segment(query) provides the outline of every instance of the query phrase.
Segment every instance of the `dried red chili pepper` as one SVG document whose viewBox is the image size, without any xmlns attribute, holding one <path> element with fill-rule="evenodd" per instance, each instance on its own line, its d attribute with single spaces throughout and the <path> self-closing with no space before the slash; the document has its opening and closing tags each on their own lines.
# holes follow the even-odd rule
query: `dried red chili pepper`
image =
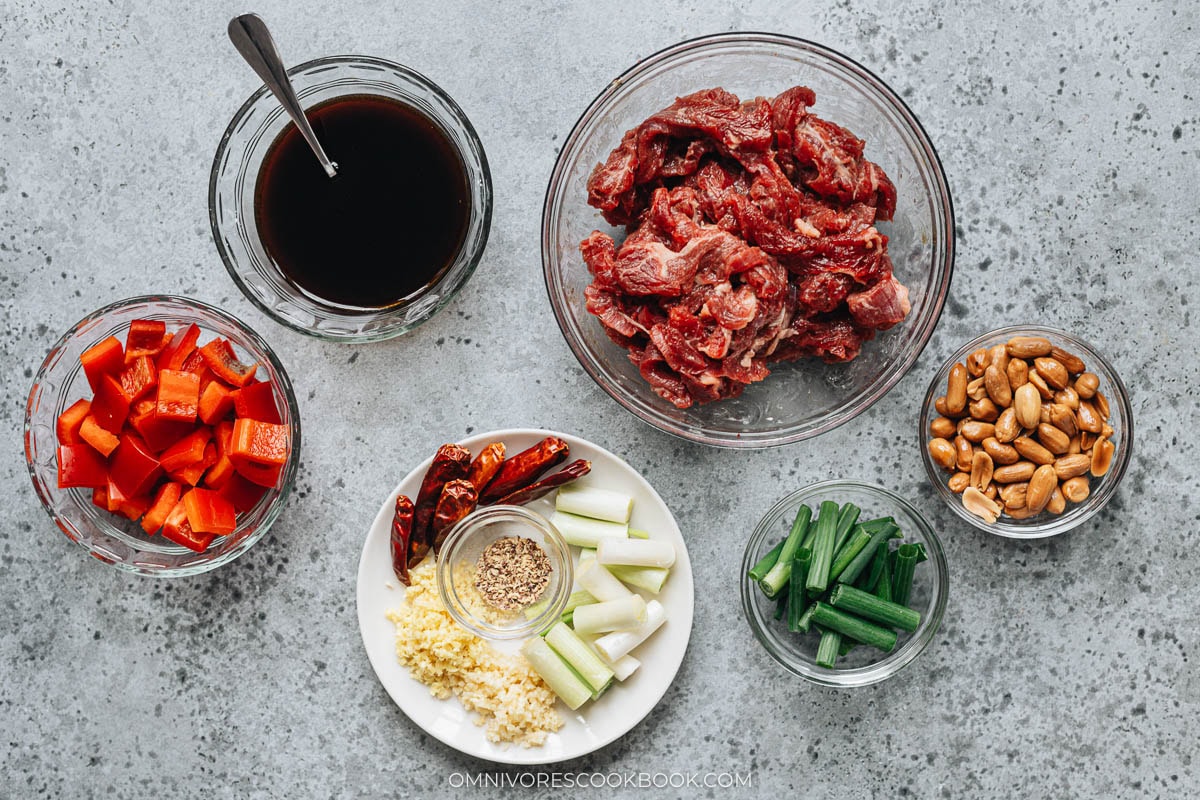
<svg viewBox="0 0 1200 800">
<path fill-rule="evenodd" d="M 544 478 L 522 489 L 516 491 L 498 500 L 496 504 L 511 505 L 521 505 L 531 502 L 540 498 L 557 488 L 570 483 L 589 473 L 591 468 L 590 460 L 579 459 L 567 465 L 563 469 Z"/>
<path fill-rule="evenodd" d="M 408 572 L 408 553 L 414 513 L 414 505 L 411 499 L 404 495 L 399 495 L 396 500 L 395 512 L 391 526 L 390 542 L 391 548 L 393 569 L 398 579 L 406 586 L 410 585 L 410 580 Z"/>
<path fill-rule="evenodd" d="M 481 504 L 489 504 L 531 484 L 544 472 L 565 460 L 569 453 L 569 446 L 560 438 L 549 436 L 531 447 L 509 458 L 504 462 L 496 476 L 481 494 L 480 500 Z"/>
<path fill-rule="evenodd" d="M 452 527 L 476 508 L 478 495 L 474 485 L 468 479 L 457 479 L 446 483 L 438 500 L 433 517 L 432 528 L 434 536 L 433 546 L 435 553 L 440 550 L 441 545 Z"/>
<path fill-rule="evenodd" d="M 465 477 L 471 460 L 471 453 L 459 444 L 444 444 L 436 453 L 424 477 L 415 502 L 414 521 L 409 546 L 408 568 L 416 566 L 428 552 L 433 542 L 432 522 L 437 502 L 447 482 Z"/>
<path fill-rule="evenodd" d="M 494 442 L 485 446 L 471 463 L 468 472 L 467 480 L 471 481 L 477 492 L 481 492 L 494 477 L 504 463 L 505 447 L 504 442 Z"/>
</svg>

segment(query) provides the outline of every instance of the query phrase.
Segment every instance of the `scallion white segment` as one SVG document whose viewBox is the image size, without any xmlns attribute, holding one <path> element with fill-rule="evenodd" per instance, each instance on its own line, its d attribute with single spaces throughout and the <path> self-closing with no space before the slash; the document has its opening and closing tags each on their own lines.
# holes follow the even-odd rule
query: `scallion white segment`
<svg viewBox="0 0 1200 800">
<path fill-rule="evenodd" d="M 628 524 L 618 523 L 587 518 L 559 511 L 555 511 L 550 518 L 551 523 L 569 544 L 584 548 L 595 548 L 600 540 L 611 538 L 625 539 L 628 535 Z"/>
<path fill-rule="evenodd" d="M 647 604 L 639 595 L 630 594 L 623 598 L 577 607 L 573 613 L 573 624 L 577 633 L 584 634 L 629 630 L 637 628 L 647 619 Z"/>
<path fill-rule="evenodd" d="M 593 696 L 592 688 L 573 671 L 571 667 L 539 636 L 534 636 L 522 644 L 521 652 L 530 665 L 563 702 L 573 711 Z"/>
<path fill-rule="evenodd" d="M 640 665 L 639 661 L 631 655 L 625 655 L 612 664 L 612 668 L 616 680 L 623 681 L 635 672 Z"/>
<path fill-rule="evenodd" d="M 611 664 L 621 659 L 655 632 L 666 620 L 665 609 L 658 600 L 650 600 L 646 605 L 646 619 L 636 629 L 609 633 L 595 640 L 594 645 L 598 652 Z M 580 612 L 577 608 L 576 615 Z"/>
<path fill-rule="evenodd" d="M 606 538 L 599 541 L 596 546 L 598 563 L 605 565 L 624 565 L 669 568 L 675 563 L 675 551 L 671 543 L 660 540 L 651 540 Z"/>
<path fill-rule="evenodd" d="M 576 576 L 576 581 L 581 588 L 592 595 L 600 602 L 619 599 L 629 595 L 632 592 L 605 567 L 592 559 L 586 564 L 581 564 Z"/>
<path fill-rule="evenodd" d="M 620 523 L 628 523 L 632 511 L 633 499 L 629 496 L 615 491 L 587 486 L 570 485 L 559 488 L 555 501 L 555 508 L 559 511 L 596 519 Z"/>
<path fill-rule="evenodd" d="M 564 660 L 590 685 L 593 694 L 598 695 L 614 680 L 614 671 L 597 655 L 595 651 L 564 623 L 559 622 L 548 631 L 544 638 L 547 644 Z"/>
<path fill-rule="evenodd" d="M 630 528 L 628 532 L 629 538 L 640 539 L 650 539 L 651 537 L 649 532 L 644 530 L 638 529 Z"/>
<path fill-rule="evenodd" d="M 581 548 L 580 550 L 577 570 L 582 570 L 587 564 L 595 561 L 595 549 L 589 548 Z"/>
<path fill-rule="evenodd" d="M 654 594 L 660 593 L 669 573 L 669 569 L 661 567 L 645 567 L 621 565 L 613 565 L 605 568 L 615 577 L 625 584 L 639 588 Z"/>
</svg>

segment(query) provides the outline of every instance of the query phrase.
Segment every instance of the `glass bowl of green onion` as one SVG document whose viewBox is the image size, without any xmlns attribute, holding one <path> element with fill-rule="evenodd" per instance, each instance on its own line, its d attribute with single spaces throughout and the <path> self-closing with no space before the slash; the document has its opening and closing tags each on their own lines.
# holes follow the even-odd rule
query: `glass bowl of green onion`
<svg viewBox="0 0 1200 800">
<path fill-rule="evenodd" d="M 744 612 L 753 633 L 771 657 L 791 673 L 817 684 L 840 687 L 866 686 L 886 680 L 917 658 L 932 641 L 940 625 L 948 597 L 948 571 L 942 546 L 928 522 L 908 501 L 885 488 L 850 480 L 831 480 L 807 486 L 778 500 L 758 523 L 746 547 L 742 565 L 741 592 Z"/>
</svg>

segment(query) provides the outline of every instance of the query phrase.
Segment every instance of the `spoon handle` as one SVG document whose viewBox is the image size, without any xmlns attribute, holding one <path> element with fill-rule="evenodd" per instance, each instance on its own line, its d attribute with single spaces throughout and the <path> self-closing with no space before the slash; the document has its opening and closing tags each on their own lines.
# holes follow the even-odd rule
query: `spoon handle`
<svg viewBox="0 0 1200 800">
<path fill-rule="evenodd" d="M 263 81 L 280 103 L 317 157 L 328 176 L 332 178 L 336 176 L 337 166 L 325 153 L 301 107 L 270 33 L 264 21 L 257 14 L 244 14 L 231 19 L 228 28 L 228 35 L 237 50 Z"/>
</svg>

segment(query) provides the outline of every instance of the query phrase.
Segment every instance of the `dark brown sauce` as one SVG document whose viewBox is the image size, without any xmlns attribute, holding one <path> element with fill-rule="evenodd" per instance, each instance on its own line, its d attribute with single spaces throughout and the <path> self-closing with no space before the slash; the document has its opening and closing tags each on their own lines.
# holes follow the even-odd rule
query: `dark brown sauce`
<svg viewBox="0 0 1200 800">
<path fill-rule="evenodd" d="M 356 95 L 332 99 L 307 111 L 308 118 L 328 155 L 338 166 L 338 175 L 330 180 L 294 125 L 290 124 L 271 146 L 257 179 L 255 201 L 256 224 L 267 252 L 290 282 L 310 297 L 327 304 L 358 309 L 375 309 L 398 305 L 437 281 L 454 261 L 465 239 L 470 213 L 470 193 L 462 159 L 445 133 L 421 112 L 399 102 L 378 96 Z"/>
</svg>

